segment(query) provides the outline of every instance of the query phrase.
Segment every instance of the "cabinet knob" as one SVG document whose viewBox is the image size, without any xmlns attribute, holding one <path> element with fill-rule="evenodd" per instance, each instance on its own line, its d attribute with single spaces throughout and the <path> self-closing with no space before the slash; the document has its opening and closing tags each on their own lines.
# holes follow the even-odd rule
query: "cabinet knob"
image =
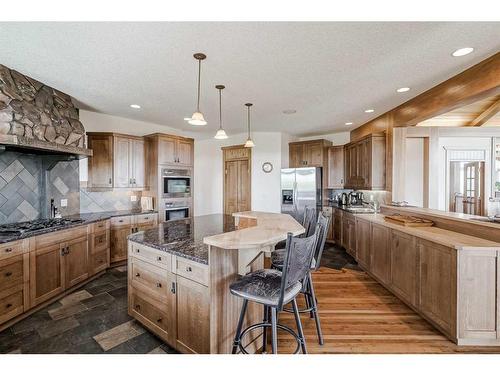
<svg viewBox="0 0 500 375">
<path fill-rule="evenodd" d="M 163 285 L 159 282 L 157 282 L 156 285 L 156 287 L 161 288 L 162 286 Z"/>
<path fill-rule="evenodd" d="M 109 178 L 109 184 L 112 184 L 112 178 Z"/>
<path fill-rule="evenodd" d="M 138 304 L 136 304 L 135 307 L 136 310 L 140 310 L 141 308 L 142 307 Z"/>
<path fill-rule="evenodd" d="M 123 220 L 119 220 L 120 223 L 123 223 Z"/>
<path fill-rule="evenodd" d="M 140 249 L 136 249 L 136 252 L 139 253 L 140 253 Z"/>
<path fill-rule="evenodd" d="M 12 305 L 13 304 L 9 303 L 8 304 L 7 303 L 5 307 L 8 308 L 12 307 Z"/>
<path fill-rule="evenodd" d="M 157 261 L 162 261 L 162 257 L 160 256 L 158 256 L 157 259 Z"/>
<path fill-rule="evenodd" d="M 11 248 L 6 248 L 5 251 L 7 253 L 9 253 L 13 251 L 13 249 Z"/>
<path fill-rule="evenodd" d="M 5 273 L 5 277 L 9 277 L 12 276 L 12 272 L 8 271 L 10 272 L 7 272 Z"/>
<path fill-rule="evenodd" d="M 140 273 L 136 273 L 135 275 L 136 277 L 140 277 Z"/>
<path fill-rule="evenodd" d="M 188 272 L 192 272 L 192 268 L 189 266 L 187 267 L 186 268 L 187 273 Z"/>
<path fill-rule="evenodd" d="M 161 323 L 162 322 L 162 318 L 161 317 L 157 319 L 157 323 Z"/>
<path fill-rule="evenodd" d="M 170 291 L 174 294 L 176 293 L 176 286 L 175 282 L 172 282 Z"/>
</svg>

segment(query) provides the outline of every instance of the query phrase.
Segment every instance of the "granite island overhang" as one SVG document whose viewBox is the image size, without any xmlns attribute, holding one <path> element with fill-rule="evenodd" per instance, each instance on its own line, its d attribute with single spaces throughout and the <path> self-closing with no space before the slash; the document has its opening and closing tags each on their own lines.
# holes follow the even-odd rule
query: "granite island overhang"
<svg viewBox="0 0 500 375">
<path fill-rule="evenodd" d="M 128 279 L 128 310 L 131 315 L 173 347 L 183 353 L 230 353 L 242 301 L 230 294 L 229 285 L 241 275 L 264 267 L 264 254 L 269 254 L 277 243 L 286 239 L 288 232 L 298 236 L 306 230 L 289 215 L 283 214 L 250 211 L 228 215 L 206 215 L 162 224 L 155 228 L 129 236 Z M 261 321 L 263 312 L 257 305 L 250 304 L 245 324 L 251 324 Z M 253 332 L 244 344 L 250 353 L 261 348 L 262 342 L 259 332 Z"/>
</svg>

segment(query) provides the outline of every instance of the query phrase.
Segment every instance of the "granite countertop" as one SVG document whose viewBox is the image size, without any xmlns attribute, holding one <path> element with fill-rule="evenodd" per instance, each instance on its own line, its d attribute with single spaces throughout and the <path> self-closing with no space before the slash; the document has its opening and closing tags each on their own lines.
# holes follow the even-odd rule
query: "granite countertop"
<svg viewBox="0 0 500 375">
<path fill-rule="evenodd" d="M 160 250 L 204 264 L 208 264 L 208 246 L 203 241 L 205 237 L 211 236 L 223 233 L 235 231 L 235 220 L 231 215 L 216 214 L 211 215 L 197 216 L 193 218 L 167 222 L 161 224 L 154 228 L 133 234 L 129 235 L 128 239 L 133 242 L 137 243 Z"/>
<path fill-rule="evenodd" d="M 119 211 L 113 211 L 93 213 L 86 213 L 67 216 L 61 219 L 67 219 L 68 221 L 62 225 L 55 227 L 48 227 L 22 233 L 5 233 L 0 232 L 0 243 L 5 243 L 15 241 L 40 235 L 55 232 L 93 223 L 98 221 L 110 219 L 111 217 L 115 217 L 135 215 L 157 213 L 157 211 L 124 210 L 123 210 Z M 49 222 L 50 219 L 41 219 L 28 222 L 7 224 L 2 226 L 4 228 L 8 228 L 14 230 L 22 226 L 28 226 L 35 223 L 42 223 Z"/>
</svg>

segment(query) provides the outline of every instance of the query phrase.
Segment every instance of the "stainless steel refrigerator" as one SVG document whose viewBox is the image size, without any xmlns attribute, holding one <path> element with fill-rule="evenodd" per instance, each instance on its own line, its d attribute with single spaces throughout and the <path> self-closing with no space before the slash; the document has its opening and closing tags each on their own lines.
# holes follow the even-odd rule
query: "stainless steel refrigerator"
<svg viewBox="0 0 500 375">
<path fill-rule="evenodd" d="M 310 168 L 289 168 L 281 170 L 281 212 L 289 214 L 300 220 L 303 216 L 305 206 L 316 206 L 318 213 L 322 207 L 322 168 L 308 167 Z"/>
</svg>

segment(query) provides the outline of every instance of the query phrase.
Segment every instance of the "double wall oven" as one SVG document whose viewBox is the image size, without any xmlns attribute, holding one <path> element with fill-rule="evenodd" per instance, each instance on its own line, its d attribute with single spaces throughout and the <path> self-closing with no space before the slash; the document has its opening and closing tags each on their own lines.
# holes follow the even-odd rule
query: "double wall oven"
<svg viewBox="0 0 500 375">
<path fill-rule="evenodd" d="M 162 168 L 161 173 L 162 181 L 161 185 L 162 193 L 162 204 L 164 212 L 163 221 L 171 221 L 183 219 L 191 217 L 191 169 L 178 169 Z"/>
</svg>

